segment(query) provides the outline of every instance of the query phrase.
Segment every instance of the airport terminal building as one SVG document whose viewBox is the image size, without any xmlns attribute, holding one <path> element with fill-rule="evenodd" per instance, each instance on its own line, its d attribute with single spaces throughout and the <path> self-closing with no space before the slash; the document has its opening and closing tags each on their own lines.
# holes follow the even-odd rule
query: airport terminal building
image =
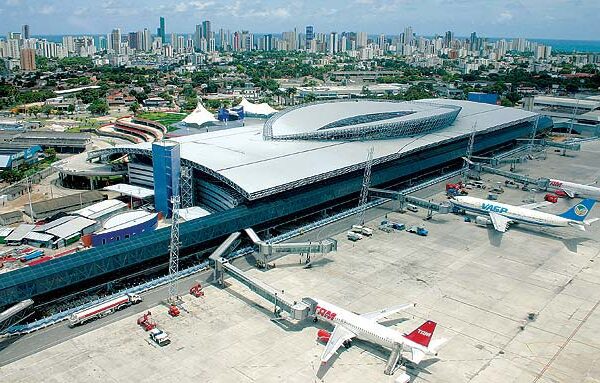
<svg viewBox="0 0 600 383">
<path fill-rule="evenodd" d="M 524 110 L 458 100 L 435 99 L 404 102 L 359 99 L 319 102 L 290 108 L 275 114 L 266 123 L 173 138 L 179 151 L 180 165 L 190 168 L 192 173 L 194 205 L 202 207 L 213 214 L 182 223 L 180 229 L 181 250 L 184 254 L 216 245 L 228 234 L 249 227 L 260 229 L 304 215 L 318 212 L 341 201 L 347 201 L 357 197 L 360 190 L 368 151 L 374 148 L 371 185 L 385 187 L 457 164 L 466 152 L 470 136 L 475 132 L 473 152 L 480 153 L 514 144 L 516 139 L 530 136 L 538 115 Z M 0 275 L 0 307 L 31 297 L 44 297 L 73 288 L 92 285 L 126 273 L 164 262 L 168 259 L 169 229 L 164 228 L 117 243 L 95 248 L 31 267 Z M 128 156 L 130 182 L 152 188 L 161 201 L 154 201 L 158 211 L 169 207 L 163 203 L 178 186 L 172 182 L 180 170 L 176 165 L 162 166 L 153 163 L 153 148 L 150 142 L 113 147 L 90 152 L 88 158 L 98 161 Z M 538 132 L 551 127 L 551 120 L 539 118 Z M 144 176 L 135 173 L 144 170 Z"/>
</svg>

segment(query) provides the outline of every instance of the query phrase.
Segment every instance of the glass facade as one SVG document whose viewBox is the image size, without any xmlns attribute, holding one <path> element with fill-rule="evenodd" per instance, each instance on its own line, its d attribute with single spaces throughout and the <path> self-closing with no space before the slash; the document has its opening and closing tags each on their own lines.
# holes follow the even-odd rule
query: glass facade
<svg viewBox="0 0 600 383">
<path fill-rule="evenodd" d="M 170 217 L 172 212 L 172 206 L 171 197 L 174 195 L 179 195 L 180 165 L 180 146 L 176 141 L 166 141 L 156 142 L 152 145 L 153 168 L 154 178 L 155 209 L 160 212 L 166 217 Z"/>
</svg>

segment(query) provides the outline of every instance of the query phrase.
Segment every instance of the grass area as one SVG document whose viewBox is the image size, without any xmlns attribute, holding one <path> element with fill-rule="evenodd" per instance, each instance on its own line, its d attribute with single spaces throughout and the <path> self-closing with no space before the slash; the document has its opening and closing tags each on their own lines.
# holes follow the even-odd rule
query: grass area
<svg viewBox="0 0 600 383">
<path fill-rule="evenodd" d="M 87 120 L 85 121 L 80 123 L 79 125 L 70 127 L 64 131 L 71 133 L 78 133 L 82 131 L 86 131 L 93 130 L 99 127 L 100 125 L 99 121 L 93 120 Z"/>
<path fill-rule="evenodd" d="M 147 112 L 136 115 L 136 117 L 156 121 L 168 127 L 172 124 L 179 122 L 185 118 L 187 114 L 181 113 L 175 113 L 153 112 Z"/>
</svg>

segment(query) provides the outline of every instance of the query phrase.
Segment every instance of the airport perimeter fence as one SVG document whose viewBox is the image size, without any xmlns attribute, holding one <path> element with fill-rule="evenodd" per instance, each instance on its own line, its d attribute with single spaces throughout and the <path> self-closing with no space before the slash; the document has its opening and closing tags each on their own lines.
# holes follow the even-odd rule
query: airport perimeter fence
<svg viewBox="0 0 600 383">
<path fill-rule="evenodd" d="M 163 286 L 169 283 L 171 279 L 170 275 L 164 276 L 136 286 L 124 289 L 112 295 L 103 297 L 28 324 L 19 325 L 15 325 L 6 330 L 4 334 L 11 335 L 22 335 L 34 332 L 66 320 L 71 315 L 75 313 L 105 302 L 121 295 L 129 293 L 136 294 L 140 294 L 158 287 Z M 377 198 L 364 205 L 346 210 L 331 216 L 311 223 L 269 239 L 267 243 L 280 243 L 295 237 L 343 219 L 371 208 L 381 205 L 391 200 L 384 198 Z M 463 170 L 457 170 L 424 182 L 403 190 L 403 194 L 409 194 L 426 188 L 443 181 L 460 175 Z M 194 274 L 209 269 L 209 261 L 205 261 L 199 264 L 180 271 L 175 275 L 175 279 L 180 279 L 188 277 Z M 245 247 L 229 254 L 225 258 L 232 260 L 250 254 L 254 251 L 254 247 Z"/>
</svg>

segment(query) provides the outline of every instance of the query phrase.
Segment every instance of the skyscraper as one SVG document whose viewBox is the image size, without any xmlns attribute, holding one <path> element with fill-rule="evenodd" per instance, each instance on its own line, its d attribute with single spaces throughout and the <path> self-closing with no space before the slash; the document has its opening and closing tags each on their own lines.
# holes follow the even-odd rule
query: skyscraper
<svg viewBox="0 0 600 383">
<path fill-rule="evenodd" d="M 475 51 L 473 50 L 478 50 L 478 40 L 476 32 L 472 32 L 470 36 L 470 50 Z"/>
<path fill-rule="evenodd" d="M 331 32 L 329 37 L 329 41 L 328 48 L 329 54 L 333 55 L 337 53 L 338 51 L 338 47 L 339 43 L 338 36 L 337 32 Z"/>
<path fill-rule="evenodd" d="M 137 37 L 138 33 L 136 32 L 129 32 L 128 35 L 128 44 L 129 48 L 135 49 L 139 49 L 138 44 L 138 39 Z"/>
<path fill-rule="evenodd" d="M 365 32 L 357 32 L 356 39 L 356 46 L 358 49 L 363 48 L 367 46 L 367 33 Z"/>
<path fill-rule="evenodd" d="M 202 37 L 206 39 L 207 41 L 212 37 L 211 34 L 212 33 L 211 28 L 211 22 L 207 20 L 206 20 L 202 22 Z"/>
<path fill-rule="evenodd" d="M 196 24 L 195 27 L 194 39 L 194 43 L 195 47 L 199 49 L 201 44 L 201 40 L 203 37 L 203 29 L 201 24 Z"/>
<path fill-rule="evenodd" d="M 35 71 L 36 69 L 35 56 L 35 50 L 26 48 L 28 49 L 21 49 L 20 54 L 20 64 L 21 70 L 26 71 Z"/>
<path fill-rule="evenodd" d="M 142 45 L 142 50 L 146 51 L 150 51 L 152 48 L 152 40 L 150 32 L 147 28 L 144 28 L 143 32 Z"/>
<path fill-rule="evenodd" d="M 22 38 L 25 39 L 29 39 L 30 37 L 30 29 L 29 25 L 26 24 L 22 26 Z"/>
<path fill-rule="evenodd" d="M 404 39 L 403 44 L 407 45 L 411 45 L 411 44 L 413 40 L 413 34 L 412 27 L 408 26 L 409 27 L 405 27 L 404 32 Z"/>
<path fill-rule="evenodd" d="M 121 32 L 119 28 L 115 28 L 111 33 L 110 38 L 110 46 L 114 53 L 119 54 L 121 53 Z"/>
<path fill-rule="evenodd" d="M 447 31 L 445 34 L 444 43 L 446 47 L 450 47 L 452 42 L 454 39 L 454 35 L 452 31 Z"/>
<path fill-rule="evenodd" d="M 306 50 L 310 50 L 312 40 L 314 39 L 314 27 L 312 26 L 306 26 L 306 42 L 305 46 Z"/>
<path fill-rule="evenodd" d="M 160 23 L 160 25 L 158 29 L 157 30 L 157 36 L 161 38 L 163 45 L 166 41 L 165 20 L 164 17 L 160 17 L 159 21 Z"/>
</svg>

